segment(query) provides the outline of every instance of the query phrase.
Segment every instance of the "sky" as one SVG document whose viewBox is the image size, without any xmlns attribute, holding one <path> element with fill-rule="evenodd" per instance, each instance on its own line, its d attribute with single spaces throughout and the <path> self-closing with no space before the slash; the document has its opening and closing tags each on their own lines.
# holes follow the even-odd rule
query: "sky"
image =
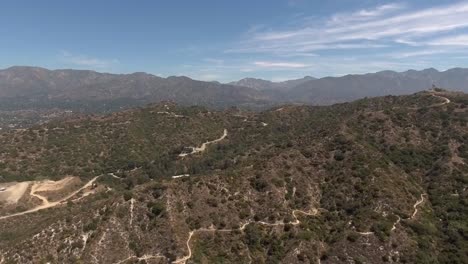
<svg viewBox="0 0 468 264">
<path fill-rule="evenodd" d="M 0 69 L 18 65 L 37 66 L 53 69 L 88 69 L 102 72 L 121 73 L 146 72 L 164 77 L 175 75 L 183 75 L 200 80 L 228 82 L 246 77 L 252 77 L 278 81 L 303 77 L 307 75 L 317 77 L 357 74 L 387 70 L 404 71 L 410 69 L 434 68 L 444 70 L 455 67 L 468 67 L 468 1 L 424 0 L 401 1 L 341 0 L 249 0 L 213 0 L 181 1 L 145 0 L 135 1 L 111 0 L 91 1 L 87 0 L 73 1 L 51 0 L 46 1 L 2 0 L 0 4 Z"/>
</svg>

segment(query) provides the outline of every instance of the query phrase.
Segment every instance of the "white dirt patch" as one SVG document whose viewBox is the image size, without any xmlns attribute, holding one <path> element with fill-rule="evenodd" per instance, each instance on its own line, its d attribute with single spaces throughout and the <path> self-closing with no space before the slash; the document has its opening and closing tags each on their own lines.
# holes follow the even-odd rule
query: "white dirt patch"
<svg viewBox="0 0 468 264">
<path fill-rule="evenodd" d="M 29 186 L 30 182 L 21 182 L 19 183 L 14 183 L 6 184 L 2 186 L 0 186 L 2 188 L 6 188 L 6 190 L 1 192 L 0 193 L 0 201 L 3 201 L 10 204 L 14 204 L 18 202 L 22 197 L 26 191 Z"/>
<path fill-rule="evenodd" d="M 22 212 L 8 215 L 0 217 L 0 220 L 9 218 L 22 215 L 28 214 L 49 208 L 51 208 L 59 205 L 67 201 L 75 196 L 79 193 L 86 189 L 92 187 L 93 183 L 101 176 L 97 176 L 91 180 L 83 186 L 77 190 L 71 193 L 65 197 L 58 201 L 54 202 L 49 202 L 47 198 L 36 193 L 34 193 L 38 190 L 36 189 L 42 186 L 35 184 L 31 189 L 30 195 L 38 198 L 42 201 L 42 205 L 36 207 Z"/>
<path fill-rule="evenodd" d="M 67 177 L 63 179 L 58 181 L 53 181 L 49 180 L 35 183 L 34 188 L 35 186 L 35 192 L 43 192 L 60 190 L 64 188 L 66 186 L 73 181 L 74 177 Z"/>
</svg>

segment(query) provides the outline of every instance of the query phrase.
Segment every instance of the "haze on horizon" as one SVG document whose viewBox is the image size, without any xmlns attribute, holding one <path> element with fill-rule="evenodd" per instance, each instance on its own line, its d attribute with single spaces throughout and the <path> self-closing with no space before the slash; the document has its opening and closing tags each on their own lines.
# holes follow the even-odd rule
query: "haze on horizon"
<svg viewBox="0 0 468 264">
<path fill-rule="evenodd" d="M 16 65 L 40 66 L 52 69 L 67 68 L 96 70 L 101 72 L 124 73 L 142 71 L 162 76 L 185 75 L 195 79 L 226 82 L 248 77 L 262 78 L 276 81 L 298 78 L 308 75 L 318 77 L 392 70 L 422 69 L 432 67 L 442 70 L 455 67 L 468 67 L 468 1 L 341 1 L 335 0 L 324 2 L 302 0 L 221 2 L 212 0 L 191 2 L 181 1 L 141 1 L 137 4 L 121 1 L 101 1 L 97 3 L 91 1 L 67 2 L 54 0 L 45 2 L 29 1 L 5 1 L 0 11 L 0 32 L 2 39 L 0 45 L 1 69 Z"/>
</svg>

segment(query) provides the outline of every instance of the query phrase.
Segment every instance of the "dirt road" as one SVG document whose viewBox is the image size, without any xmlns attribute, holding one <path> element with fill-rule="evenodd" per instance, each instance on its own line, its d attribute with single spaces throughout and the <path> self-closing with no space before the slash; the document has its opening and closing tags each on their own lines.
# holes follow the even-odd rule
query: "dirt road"
<svg viewBox="0 0 468 264">
<path fill-rule="evenodd" d="M 228 133 L 227 129 L 224 129 L 223 135 L 219 138 L 212 141 L 209 141 L 204 143 L 199 147 L 192 147 L 192 152 L 188 153 L 183 153 L 179 154 L 179 157 L 183 157 L 205 151 L 207 146 L 218 142 L 226 138 L 228 134 Z"/>
<path fill-rule="evenodd" d="M 432 93 L 432 96 L 435 97 L 439 98 L 444 100 L 444 102 L 435 104 L 430 106 L 431 107 L 436 107 L 445 105 L 451 103 L 451 102 L 448 98 Z"/>
</svg>

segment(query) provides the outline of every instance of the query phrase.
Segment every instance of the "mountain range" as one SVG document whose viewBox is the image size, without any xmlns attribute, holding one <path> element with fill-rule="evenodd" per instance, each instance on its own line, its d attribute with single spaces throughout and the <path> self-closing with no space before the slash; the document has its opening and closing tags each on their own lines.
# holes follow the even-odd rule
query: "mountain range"
<svg viewBox="0 0 468 264">
<path fill-rule="evenodd" d="M 420 71 L 410 70 L 404 72 L 384 71 L 360 75 L 348 75 L 340 77 L 328 77 L 317 79 L 311 77 L 279 83 L 273 83 L 265 80 L 248 78 L 230 84 L 248 87 L 263 91 L 269 95 L 270 100 L 278 101 L 297 102 L 316 105 L 323 105 L 351 101 L 366 97 L 373 97 L 389 95 L 402 95 L 409 94 L 428 89 L 433 86 L 442 87 L 449 90 L 468 91 L 468 69 L 456 68 L 441 72 L 432 68 Z"/>
<path fill-rule="evenodd" d="M 428 69 L 420 71 L 411 70 L 404 72 L 385 71 L 360 75 L 348 75 L 340 77 L 327 77 L 318 79 L 308 76 L 300 79 L 278 82 L 249 78 L 227 84 L 199 81 L 184 77 L 174 77 L 163 78 L 145 73 L 121 74 L 112 74 L 81 70 L 51 70 L 35 67 L 12 67 L 0 71 L 0 110 L 60 107 L 88 111 L 108 111 L 164 101 L 172 101 L 184 105 L 201 105 L 220 108 L 235 106 L 263 109 L 275 105 L 287 103 L 302 103 L 316 105 L 326 105 L 350 101 L 366 97 L 409 94 L 428 89 L 435 86 L 451 90 L 468 91 L 468 69 L 456 68 L 441 72 L 434 69 Z"/>
<path fill-rule="evenodd" d="M 268 98 L 257 91 L 249 88 L 193 80 L 187 77 L 175 77 L 161 78 L 157 76 L 144 73 L 122 74 L 112 74 L 81 70 L 51 70 L 35 67 L 11 67 L 0 72 L 0 101 L 4 107 L 18 108 L 25 107 L 46 107 L 57 106 L 91 108 L 107 105 L 111 109 L 123 106 L 134 106 L 163 101 L 173 101 L 185 105 L 203 105 L 216 107 L 239 106 L 251 104 L 259 105 Z"/>
</svg>

